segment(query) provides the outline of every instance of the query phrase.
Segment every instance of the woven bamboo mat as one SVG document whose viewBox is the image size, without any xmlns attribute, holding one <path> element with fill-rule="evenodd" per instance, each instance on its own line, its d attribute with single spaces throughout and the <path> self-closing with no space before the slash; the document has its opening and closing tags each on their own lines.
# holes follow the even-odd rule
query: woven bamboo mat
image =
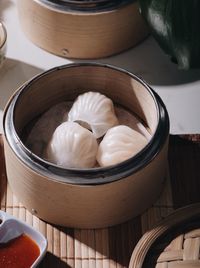
<svg viewBox="0 0 200 268">
<path fill-rule="evenodd" d="M 65 228 L 49 224 L 41 220 L 29 213 L 13 194 L 8 186 L 6 178 L 2 139 L 0 135 L 0 203 L 1 209 L 25 221 L 43 233 L 48 238 L 48 252 L 39 267 L 58 268 L 66 267 L 87 268 L 115 268 L 128 267 L 129 260 L 134 247 L 145 231 L 147 230 L 159 220 L 165 217 L 176 208 L 189 204 L 200 201 L 199 188 L 200 190 L 200 135 L 189 135 L 185 136 L 171 136 L 169 147 L 169 172 L 163 192 L 156 203 L 142 215 L 123 224 L 109 228 L 94 230 L 85 230 Z"/>
</svg>

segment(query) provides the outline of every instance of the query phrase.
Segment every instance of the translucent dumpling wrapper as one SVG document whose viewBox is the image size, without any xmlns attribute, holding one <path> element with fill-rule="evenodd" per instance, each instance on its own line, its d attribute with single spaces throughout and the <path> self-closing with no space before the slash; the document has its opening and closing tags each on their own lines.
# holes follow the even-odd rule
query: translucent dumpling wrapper
<svg viewBox="0 0 200 268">
<path fill-rule="evenodd" d="M 78 124 L 73 122 L 64 122 L 56 128 L 48 145 L 46 151 L 45 158 L 49 161 L 66 168 L 89 168 L 93 167 L 96 163 L 96 155 L 98 147 L 97 141 L 92 133 Z"/>
<path fill-rule="evenodd" d="M 102 94 L 95 92 L 88 92 L 79 96 L 74 103 L 68 115 L 68 121 L 75 121 L 87 128 L 91 130 L 96 138 L 100 138 L 106 133 L 108 129 L 118 124 L 118 120 L 115 114 L 113 103 L 111 99 Z"/>
<path fill-rule="evenodd" d="M 55 105 L 48 110 L 44 113 L 42 115 L 37 121 L 34 125 L 29 134 L 26 141 L 26 146 L 34 153 L 40 156 L 44 153 L 43 152 L 52 136 L 53 133 L 58 126 L 63 122 L 67 120 L 67 114 L 66 107 L 70 105 L 66 102 L 62 102 Z"/>
<path fill-rule="evenodd" d="M 100 166 L 103 167 L 114 165 L 122 162 L 132 157 L 138 153 L 138 152 L 144 148 L 147 143 L 147 139 L 140 133 L 134 130 L 127 126 L 123 125 L 119 125 L 109 129 L 101 142 L 98 149 L 97 156 L 97 160 Z"/>
</svg>

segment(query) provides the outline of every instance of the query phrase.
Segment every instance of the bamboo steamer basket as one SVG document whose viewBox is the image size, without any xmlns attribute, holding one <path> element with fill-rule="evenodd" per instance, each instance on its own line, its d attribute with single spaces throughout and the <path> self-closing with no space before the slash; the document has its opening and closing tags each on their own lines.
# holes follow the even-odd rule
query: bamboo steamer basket
<svg viewBox="0 0 200 268">
<path fill-rule="evenodd" d="M 133 0 L 110 1 L 106 0 L 80 1 L 72 1 L 62 0 L 58 1 L 52 0 L 18 0 L 17 4 L 19 13 L 19 17 L 23 31 L 31 41 L 40 47 L 54 54 L 65 57 L 70 58 L 90 59 L 106 57 L 115 54 L 132 47 L 145 38 L 148 33 L 147 27 L 139 12 L 137 1 Z"/>
<path fill-rule="evenodd" d="M 129 268 L 191 268 L 200 267 L 200 258 L 199 254 L 200 248 L 200 203 L 197 203 L 177 210 L 153 228 L 146 233 L 141 239 L 136 246 L 134 250 L 130 261 Z"/>
<path fill-rule="evenodd" d="M 114 225 L 125 221 L 141 213 L 155 201 L 160 193 L 164 182 L 167 162 L 167 156 L 169 125 L 168 115 L 163 103 L 157 94 L 153 92 L 147 84 L 133 74 L 118 68 L 107 65 L 91 63 L 77 63 L 54 68 L 37 76 L 19 88 L 12 97 L 8 103 L 4 113 L 4 136 L 6 167 L 9 184 L 16 195 L 27 208 L 41 218 L 52 223 L 70 227 L 87 228 L 97 228 Z M 107 168 L 77 169 L 64 169 L 50 163 L 33 154 L 23 143 L 23 133 L 27 125 L 53 105 L 64 100 L 73 101 L 78 95 L 91 89 L 99 92 L 111 98 L 114 102 L 135 114 L 143 123 L 152 135 L 147 145 L 135 156 L 119 164 Z"/>
</svg>

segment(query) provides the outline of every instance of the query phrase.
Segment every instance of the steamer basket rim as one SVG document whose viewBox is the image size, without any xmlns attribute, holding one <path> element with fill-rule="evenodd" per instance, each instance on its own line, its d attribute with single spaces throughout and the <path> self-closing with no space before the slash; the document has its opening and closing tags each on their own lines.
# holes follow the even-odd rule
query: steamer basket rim
<svg viewBox="0 0 200 268">
<path fill-rule="evenodd" d="M 78 13 L 82 14 L 86 13 L 90 14 L 101 13 L 109 12 L 123 7 L 129 4 L 136 3 L 136 0 L 130 0 L 104 1 L 107 2 L 103 5 L 104 4 L 99 5 L 99 4 L 91 6 L 87 6 L 83 4 L 80 5 L 80 3 L 75 4 L 75 2 L 82 2 L 80 1 L 65 1 L 61 0 L 57 1 L 53 0 L 32 0 L 39 4 L 43 5 L 44 7 L 49 8 L 55 11 L 60 12 Z M 101 1 L 96 1 L 99 2 Z"/>
</svg>

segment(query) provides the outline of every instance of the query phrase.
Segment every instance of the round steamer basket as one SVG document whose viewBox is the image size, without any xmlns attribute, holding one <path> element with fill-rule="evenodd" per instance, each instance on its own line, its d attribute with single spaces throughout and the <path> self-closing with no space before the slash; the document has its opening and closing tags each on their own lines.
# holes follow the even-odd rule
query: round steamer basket
<svg viewBox="0 0 200 268">
<path fill-rule="evenodd" d="M 200 250 L 200 202 L 192 205 L 179 209 L 162 221 L 156 226 L 147 232 L 141 239 L 136 246 L 134 250 L 130 261 L 129 268 L 191 268 L 200 267 L 200 258 L 199 254 Z"/>
<path fill-rule="evenodd" d="M 10 100 L 4 113 L 5 153 L 8 180 L 13 191 L 23 204 L 31 211 L 41 218 L 52 223 L 71 227 L 88 228 L 97 228 L 114 225 L 125 221 L 141 213 L 155 201 L 160 193 L 164 182 L 167 160 L 167 156 L 169 125 L 168 115 L 163 103 L 157 94 L 153 92 L 147 84 L 134 75 L 121 69 L 107 65 L 91 63 L 84 63 L 80 64 L 71 64 L 55 68 L 41 74 L 25 84 L 17 90 Z M 74 101 L 77 96 L 90 90 L 100 92 L 113 100 L 114 104 L 118 105 L 131 112 L 139 118 L 152 136 L 146 146 L 135 156 L 119 164 L 104 168 L 78 169 L 65 169 L 52 164 L 42 159 L 30 151 L 22 141 L 26 127 L 48 109 L 57 103 L 64 101 Z"/>
<path fill-rule="evenodd" d="M 80 1 L 54 0 L 18 0 L 18 6 L 19 16 L 22 28 L 25 33 L 30 40 L 40 47 L 54 54 L 70 58 L 91 59 L 109 56 L 115 54 L 132 47 L 146 37 L 148 33 L 147 27 L 139 12 L 137 1 L 133 0 L 110 1 L 106 0 Z"/>
</svg>

